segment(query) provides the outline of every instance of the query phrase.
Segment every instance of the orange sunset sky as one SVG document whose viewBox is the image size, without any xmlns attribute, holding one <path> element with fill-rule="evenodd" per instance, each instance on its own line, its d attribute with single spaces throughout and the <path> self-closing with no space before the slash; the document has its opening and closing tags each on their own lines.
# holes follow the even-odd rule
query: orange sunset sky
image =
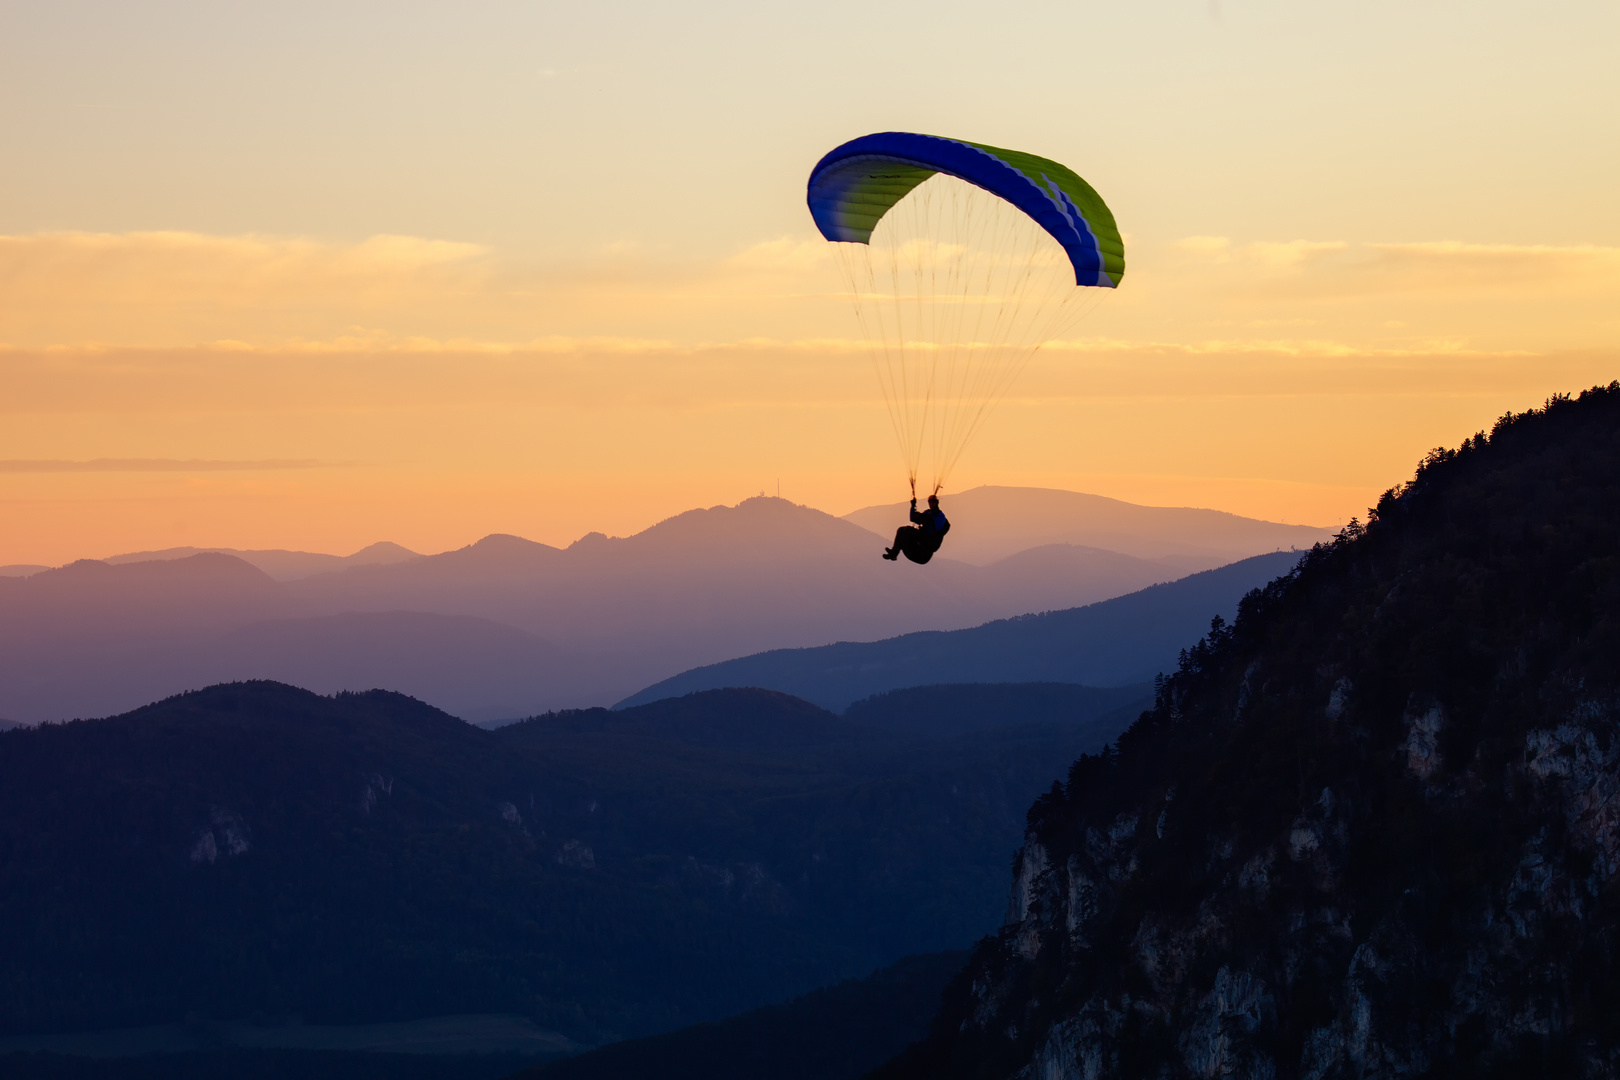
<svg viewBox="0 0 1620 1080">
<path fill-rule="evenodd" d="M 22 0 L 0 11 L 0 563 L 48 563 L 184 544 L 347 552 L 382 538 L 434 552 L 501 531 L 562 545 L 591 530 L 627 535 L 675 512 L 769 491 L 837 514 L 905 496 L 904 470 L 834 262 L 804 208 L 804 177 L 823 151 L 869 130 L 919 130 L 1023 149 L 1068 163 L 1106 196 L 1127 239 L 1124 285 L 1031 364 L 954 473 L 955 490 L 987 483 L 1071 488 L 1148 504 L 1205 506 L 1286 522 L 1337 526 L 1409 475 L 1419 456 L 1548 397 L 1620 376 L 1620 5 L 1589 3 L 1240 2 L 1014 3 L 132 3 Z"/>
</svg>

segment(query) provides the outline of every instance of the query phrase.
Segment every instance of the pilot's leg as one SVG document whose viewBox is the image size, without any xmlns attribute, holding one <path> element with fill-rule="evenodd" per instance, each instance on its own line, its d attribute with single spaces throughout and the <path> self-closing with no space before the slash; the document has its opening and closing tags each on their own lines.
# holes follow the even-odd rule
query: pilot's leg
<svg viewBox="0 0 1620 1080">
<path fill-rule="evenodd" d="M 890 561 L 896 560 L 901 552 L 905 552 L 911 558 L 910 552 L 914 547 L 916 538 L 920 535 L 919 531 L 914 527 L 907 525 L 897 529 L 892 547 L 883 553 L 883 558 Z"/>
</svg>

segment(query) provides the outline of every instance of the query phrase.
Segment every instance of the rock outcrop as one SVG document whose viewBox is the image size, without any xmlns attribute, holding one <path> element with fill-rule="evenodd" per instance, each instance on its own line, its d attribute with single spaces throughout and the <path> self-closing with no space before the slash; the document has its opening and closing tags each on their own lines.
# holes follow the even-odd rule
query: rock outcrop
<svg viewBox="0 0 1620 1080">
<path fill-rule="evenodd" d="M 1385 494 L 1369 518 L 1307 555 L 1294 573 L 1247 597 L 1232 627 L 1218 621 L 1159 688 L 1155 706 L 1102 755 L 1085 757 L 1031 809 L 1004 930 L 981 945 L 951 990 L 928 1039 L 874 1075 L 899 1078 L 1359 1077 L 1620 1074 L 1620 555 L 1620 384 L 1504 419 L 1457 450 L 1430 453 L 1411 484 Z"/>
</svg>

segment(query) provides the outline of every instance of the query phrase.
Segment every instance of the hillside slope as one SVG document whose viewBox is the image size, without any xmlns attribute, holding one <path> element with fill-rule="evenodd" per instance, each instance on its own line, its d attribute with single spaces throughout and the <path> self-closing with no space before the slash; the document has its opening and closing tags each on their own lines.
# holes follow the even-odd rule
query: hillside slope
<svg viewBox="0 0 1620 1080">
<path fill-rule="evenodd" d="M 1620 1059 L 1620 666 L 1620 383 L 1504 420 L 1457 451 L 1432 453 L 1409 486 L 1384 495 L 1370 521 L 1310 555 L 1295 574 L 1245 598 L 1234 627 L 1216 624 L 1111 752 L 1084 758 L 1031 809 L 1004 930 L 977 950 L 926 1042 L 877 1074 L 887 1078 L 1182 1077 L 1615 1076 Z"/>
<path fill-rule="evenodd" d="M 968 958 L 964 951 L 912 956 L 859 980 L 848 980 L 782 1004 L 656 1036 L 617 1043 L 521 1073 L 512 1080 L 778 1080 L 854 1080 L 922 1035 L 938 1006 L 942 989 Z"/>
<path fill-rule="evenodd" d="M 844 642 L 820 647 L 769 651 L 691 670 L 642 689 L 619 704 L 621 708 L 705 689 L 742 686 L 767 687 L 837 711 L 862 698 L 899 688 L 948 683 L 1004 683 L 1051 682 L 1113 687 L 1146 682 L 1173 665 L 1178 651 L 1196 639 L 1213 615 L 1231 616 L 1244 593 L 1290 571 L 1300 554 L 1279 551 L 1080 608 L 1024 616 L 957 631 L 920 632 L 874 642 Z"/>
</svg>

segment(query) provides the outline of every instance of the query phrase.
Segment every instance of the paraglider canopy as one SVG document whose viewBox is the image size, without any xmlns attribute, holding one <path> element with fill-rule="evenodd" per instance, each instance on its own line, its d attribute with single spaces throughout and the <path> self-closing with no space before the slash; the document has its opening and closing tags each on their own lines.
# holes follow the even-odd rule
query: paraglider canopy
<svg viewBox="0 0 1620 1080">
<path fill-rule="evenodd" d="M 811 172 L 807 202 L 821 234 L 830 241 L 867 244 L 878 222 L 915 187 L 937 173 L 953 176 L 1003 199 L 1025 213 L 1061 245 L 1073 267 L 1077 286 L 1117 287 L 1125 269 L 1123 244 L 1114 217 L 1098 193 L 1083 179 L 1063 165 L 1043 157 L 950 138 L 899 132 L 882 132 L 850 140 L 825 155 Z"/>
<path fill-rule="evenodd" d="M 1114 217 L 1098 193 L 1074 171 L 1045 157 L 959 140 L 914 133 L 884 132 L 852 139 L 823 156 L 810 173 L 806 201 L 820 233 L 830 242 L 849 285 L 848 295 L 863 331 L 914 494 L 920 475 L 932 474 L 933 491 L 940 491 L 971 438 L 1032 357 L 1119 285 L 1125 269 L 1123 245 Z"/>
</svg>

